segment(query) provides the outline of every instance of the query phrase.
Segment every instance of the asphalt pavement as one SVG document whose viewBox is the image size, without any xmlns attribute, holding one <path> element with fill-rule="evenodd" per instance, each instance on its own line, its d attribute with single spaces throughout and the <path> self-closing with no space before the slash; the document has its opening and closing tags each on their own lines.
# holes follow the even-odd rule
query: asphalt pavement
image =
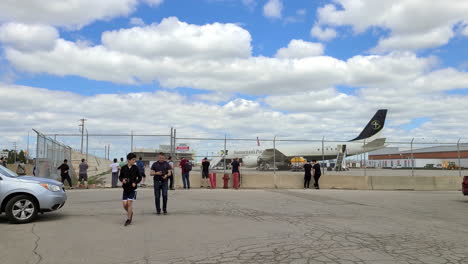
<svg viewBox="0 0 468 264">
<path fill-rule="evenodd" d="M 457 192 L 353 191 L 343 190 L 178 190 L 169 193 L 169 215 L 155 215 L 153 190 L 148 188 L 138 190 L 133 224 L 127 227 L 123 226 L 125 219 L 124 211 L 121 205 L 121 189 L 68 190 L 69 200 L 61 211 L 42 215 L 32 224 L 10 225 L 4 215 L 0 216 L 0 264 L 86 263 L 103 264 L 172 263 L 330 263 L 350 264 L 439 263 L 468 263 L 468 198 Z"/>
</svg>

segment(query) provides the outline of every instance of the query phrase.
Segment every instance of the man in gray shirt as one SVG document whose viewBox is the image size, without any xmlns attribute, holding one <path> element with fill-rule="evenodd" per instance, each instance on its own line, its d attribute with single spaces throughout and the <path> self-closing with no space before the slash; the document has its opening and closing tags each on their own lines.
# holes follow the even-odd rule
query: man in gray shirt
<svg viewBox="0 0 468 264">
<path fill-rule="evenodd" d="M 88 165 L 85 159 L 80 160 L 82 161 L 79 165 L 79 179 L 77 185 L 78 185 L 77 188 L 79 187 L 80 183 L 82 183 L 83 180 L 84 182 L 84 186 L 87 190 L 88 188 L 88 180 L 87 171 L 89 166 Z"/>
</svg>

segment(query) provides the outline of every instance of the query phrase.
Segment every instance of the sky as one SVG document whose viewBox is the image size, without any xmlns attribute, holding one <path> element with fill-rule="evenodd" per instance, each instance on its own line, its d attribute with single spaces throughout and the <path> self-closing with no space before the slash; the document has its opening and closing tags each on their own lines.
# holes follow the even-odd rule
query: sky
<svg viewBox="0 0 468 264">
<path fill-rule="evenodd" d="M 384 2 L 371 0 L 104 0 L 22 0 L 1 0 L 0 5 L 0 116 L 0 148 L 11 148 L 14 141 L 25 149 L 32 127 L 44 133 L 78 133 L 79 118 L 87 118 L 86 127 L 90 133 L 143 133 L 168 134 L 171 126 L 177 128 L 179 135 L 187 137 L 212 137 L 285 138 L 346 140 L 356 137 L 377 109 L 389 109 L 383 136 L 393 141 L 410 141 L 413 137 L 420 141 L 455 142 L 460 138 L 466 141 L 468 105 L 468 0 L 389 0 Z M 110 140 L 96 139 L 90 143 L 93 151 L 103 150 Z M 116 148 L 126 148 L 126 138 L 121 142 L 112 142 Z M 77 140 L 60 139 L 76 148 Z M 140 147 L 157 144 L 141 140 Z"/>
</svg>

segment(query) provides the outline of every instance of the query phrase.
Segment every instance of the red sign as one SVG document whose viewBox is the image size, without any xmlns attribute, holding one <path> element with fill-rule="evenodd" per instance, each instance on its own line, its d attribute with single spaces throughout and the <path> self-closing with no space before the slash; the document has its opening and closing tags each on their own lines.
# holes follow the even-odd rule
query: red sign
<svg viewBox="0 0 468 264">
<path fill-rule="evenodd" d="M 179 151 L 189 151 L 190 149 L 190 147 L 186 145 L 180 145 L 176 147 L 176 150 Z"/>
</svg>

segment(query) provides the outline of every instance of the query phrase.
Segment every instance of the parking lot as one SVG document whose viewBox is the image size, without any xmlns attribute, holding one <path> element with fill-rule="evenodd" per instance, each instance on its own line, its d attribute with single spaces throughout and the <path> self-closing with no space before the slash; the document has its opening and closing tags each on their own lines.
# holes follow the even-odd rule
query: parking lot
<svg viewBox="0 0 468 264">
<path fill-rule="evenodd" d="M 61 211 L 42 215 L 33 224 L 19 225 L 10 225 L 4 215 L 0 216 L 0 263 L 10 264 L 31 263 L 130 263 L 336 263 L 373 263 L 468 263 L 468 197 L 463 197 L 460 192 L 423 192 L 316 190 L 178 190 L 170 193 L 168 215 L 155 215 L 152 189 L 139 189 L 133 225 L 124 228 L 125 215 L 120 203 L 121 189 L 97 189 L 93 190 L 73 190 L 68 192 L 68 202 Z"/>
</svg>

